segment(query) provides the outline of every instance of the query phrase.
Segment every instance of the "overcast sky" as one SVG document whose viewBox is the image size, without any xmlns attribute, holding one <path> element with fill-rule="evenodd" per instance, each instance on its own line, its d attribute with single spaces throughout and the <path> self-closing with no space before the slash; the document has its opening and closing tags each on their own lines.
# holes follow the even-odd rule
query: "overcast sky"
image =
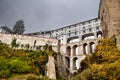
<svg viewBox="0 0 120 80">
<path fill-rule="evenodd" d="M 16 22 L 16 21 L 21 20 L 23 20 L 26 28 L 26 33 L 31 32 L 35 32 L 54 29 L 60 28 L 68 25 L 80 22 L 86 20 L 92 19 L 98 17 L 99 0 L 0 0 L 0 25 L 6 25 L 10 28 L 12 29 Z"/>
</svg>

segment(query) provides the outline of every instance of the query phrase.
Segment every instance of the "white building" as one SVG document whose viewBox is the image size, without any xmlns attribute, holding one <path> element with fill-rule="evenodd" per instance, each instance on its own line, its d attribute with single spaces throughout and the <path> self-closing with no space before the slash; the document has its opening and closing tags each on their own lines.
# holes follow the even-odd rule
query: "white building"
<svg viewBox="0 0 120 80">
<path fill-rule="evenodd" d="M 33 33 L 29 33 L 28 35 L 41 36 L 46 37 L 50 38 L 48 37 L 55 38 L 56 38 L 61 41 L 61 44 L 64 44 L 73 42 L 80 41 L 88 39 L 92 39 L 97 38 L 102 36 L 102 30 L 100 26 L 100 20 L 98 18 L 94 18 L 96 19 L 93 19 L 86 21 L 78 23 L 71 25 L 61 28 L 55 30 L 40 32 Z"/>
<path fill-rule="evenodd" d="M 14 33 L 6 26 L 1 26 L 0 29 L 0 33 L 5 34 L 9 34 Z"/>
</svg>

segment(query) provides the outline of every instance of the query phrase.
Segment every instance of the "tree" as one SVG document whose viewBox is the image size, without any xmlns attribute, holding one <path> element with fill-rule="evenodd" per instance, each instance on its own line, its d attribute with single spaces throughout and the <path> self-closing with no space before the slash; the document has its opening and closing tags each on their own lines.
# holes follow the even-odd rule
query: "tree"
<svg viewBox="0 0 120 80">
<path fill-rule="evenodd" d="M 11 47 L 13 47 L 11 48 L 16 47 L 17 43 L 16 41 L 18 40 L 15 38 L 14 37 L 11 43 Z"/>
<path fill-rule="evenodd" d="M 23 20 L 19 20 L 19 22 L 18 20 L 13 28 L 13 32 L 16 34 L 23 34 L 25 30 L 24 21 Z"/>
</svg>

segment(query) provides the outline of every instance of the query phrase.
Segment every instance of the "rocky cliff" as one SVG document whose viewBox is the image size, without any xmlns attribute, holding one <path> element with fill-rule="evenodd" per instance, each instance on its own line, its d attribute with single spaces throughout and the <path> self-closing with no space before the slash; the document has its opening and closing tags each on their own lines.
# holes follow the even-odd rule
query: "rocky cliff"
<svg viewBox="0 0 120 80">
<path fill-rule="evenodd" d="M 99 15 L 100 20 L 101 18 L 101 23 L 103 30 L 103 35 L 105 38 L 109 38 L 113 36 L 114 35 L 115 36 L 117 41 L 116 41 L 118 46 L 120 47 L 120 0 L 101 0 L 100 2 Z"/>
<path fill-rule="evenodd" d="M 46 68 L 47 66 L 47 75 L 49 79 L 51 79 L 56 80 L 56 76 L 55 63 L 54 57 L 50 56 L 49 57 L 48 62 Z"/>
</svg>

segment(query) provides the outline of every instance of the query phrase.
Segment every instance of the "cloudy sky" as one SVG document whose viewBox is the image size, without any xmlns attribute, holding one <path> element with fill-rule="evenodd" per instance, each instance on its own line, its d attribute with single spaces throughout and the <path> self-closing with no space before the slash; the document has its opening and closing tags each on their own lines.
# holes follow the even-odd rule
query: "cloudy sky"
<svg viewBox="0 0 120 80">
<path fill-rule="evenodd" d="M 0 26 L 3 25 L 5 25 L 12 29 L 16 22 L 16 21 L 21 20 L 23 20 L 26 28 L 26 33 L 31 32 L 41 31 L 55 29 L 59 28 L 72 24 L 80 22 L 86 20 L 92 19 L 98 17 L 99 0 L 0 0 Z"/>
</svg>

